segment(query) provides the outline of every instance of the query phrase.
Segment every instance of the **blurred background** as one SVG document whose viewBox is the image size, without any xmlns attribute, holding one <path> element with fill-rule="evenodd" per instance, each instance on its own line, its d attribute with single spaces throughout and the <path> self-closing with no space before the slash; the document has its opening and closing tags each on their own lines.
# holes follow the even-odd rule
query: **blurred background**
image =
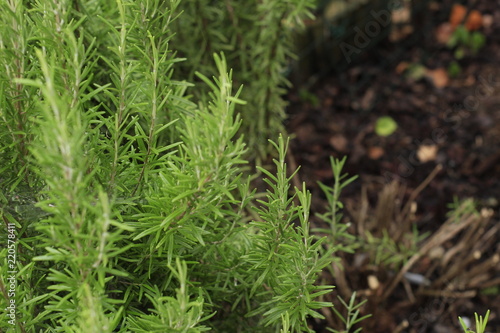
<svg viewBox="0 0 500 333">
<path fill-rule="evenodd" d="M 295 184 L 304 181 L 313 192 L 313 208 L 320 213 L 327 202 L 317 182 L 332 185 L 334 181 L 329 158 L 348 156 L 344 171 L 360 177 L 345 189 L 341 198 L 345 205 L 343 221 L 351 224 L 351 231 L 362 239 L 360 255 L 343 255 L 345 271 L 336 270 L 331 277 L 338 290 L 355 290 L 370 301 L 361 312 L 374 314 L 364 325 L 366 332 L 459 332 L 457 317 L 476 311 L 483 314 L 491 308 L 490 332 L 500 332 L 500 250 L 499 213 L 500 184 L 500 71 L 499 67 L 500 3 L 493 0 L 445 1 L 319 1 L 315 19 L 305 21 L 306 29 L 295 36 L 298 58 L 290 67 L 289 77 L 294 86 L 287 93 L 287 130 L 293 137 L 289 157 L 291 166 L 301 166 Z M 390 293 L 386 293 L 397 273 L 416 253 L 418 258 L 406 273 L 416 274 L 420 283 L 407 278 Z M 467 214 L 450 224 L 450 219 L 457 210 L 471 214 L 474 223 Z M 470 226 L 462 230 L 458 227 L 462 222 Z M 324 227 L 320 219 L 315 219 L 316 226 Z M 376 243 L 380 250 L 372 250 Z"/>
</svg>

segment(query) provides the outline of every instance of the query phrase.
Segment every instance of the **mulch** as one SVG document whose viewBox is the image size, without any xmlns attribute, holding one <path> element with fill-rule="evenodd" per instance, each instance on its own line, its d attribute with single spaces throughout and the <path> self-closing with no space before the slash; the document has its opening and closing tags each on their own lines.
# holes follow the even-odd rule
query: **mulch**
<svg viewBox="0 0 500 333">
<path fill-rule="evenodd" d="M 302 166 L 297 176 L 300 182 L 305 182 L 313 195 L 313 212 L 320 212 L 324 209 L 326 200 L 317 183 L 334 184 L 329 158 L 348 156 L 344 172 L 360 177 L 343 191 L 342 200 L 349 207 L 358 207 L 364 190 L 368 203 L 375 204 L 381 190 L 394 180 L 404 187 L 403 197 L 407 199 L 438 165 L 443 166 L 436 175 L 415 200 L 414 223 L 420 232 L 436 232 L 446 219 L 451 201 L 472 198 L 477 202 L 478 211 L 484 208 L 494 212 L 490 224 L 499 224 L 500 174 L 500 8 L 498 1 L 470 0 L 461 2 L 492 18 L 491 25 L 480 30 L 486 37 L 486 46 L 477 54 L 458 60 L 462 69 L 459 75 L 440 85 L 433 76 L 413 77 L 403 70 L 410 64 L 422 64 L 431 74 L 447 68 L 454 59 L 453 51 L 437 42 L 434 32 L 447 16 L 451 1 L 431 3 L 423 23 L 427 29 L 416 26 L 412 35 L 416 42 L 409 45 L 402 40 L 394 41 L 385 40 L 376 47 L 365 51 L 357 61 L 344 70 L 324 72 L 320 80 L 311 86 L 294 88 L 287 96 L 289 102 L 287 128 L 294 136 L 289 151 L 292 163 Z M 474 312 L 484 314 L 487 309 L 491 310 L 488 332 L 500 332 L 500 294 L 482 295 L 479 291 L 470 297 L 421 296 L 410 300 L 405 296 L 404 285 L 399 285 L 392 296 L 379 305 L 376 315 L 367 320 L 367 332 L 460 332 L 456 315 L 472 317 Z M 375 123 L 380 116 L 391 116 L 397 123 L 399 128 L 392 134 L 383 138 L 375 133 Z M 344 221 L 354 221 L 353 210 L 344 209 Z M 315 329 L 319 332 L 326 332 L 327 322 L 317 322 Z M 500 235 L 496 234 L 496 247 L 490 255 L 500 252 Z M 500 267 L 493 272 L 500 278 Z M 316 218 L 313 222 L 320 226 L 321 222 Z M 406 320 L 408 326 L 401 325 Z"/>
</svg>

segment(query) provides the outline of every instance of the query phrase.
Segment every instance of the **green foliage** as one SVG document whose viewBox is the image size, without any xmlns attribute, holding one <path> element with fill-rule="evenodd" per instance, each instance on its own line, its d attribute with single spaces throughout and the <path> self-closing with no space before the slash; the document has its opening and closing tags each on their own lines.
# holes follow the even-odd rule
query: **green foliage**
<svg viewBox="0 0 500 333">
<path fill-rule="evenodd" d="M 462 69 L 459 63 L 458 62 L 454 60 L 449 65 L 447 69 L 447 71 L 450 76 L 451 77 L 455 78 L 456 77 L 462 72 Z"/>
<path fill-rule="evenodd" d="M 483 317 L 478 315 L 477 313 L 474 313 L 475 317 L 475 325 L 476 329 L 475 333 L 482 333 L 486 332 L 486 327 L 490 312 L 490 310 L 488 310 L 483 321 Z M 465 333 L 474 332 L 469 328 L 467 326 L 463 319 L 460 317 L 458 317 L 461 325 Z"/>
<path fill-rule="evenodd" d="M 172 273 L 179 282 L 180 286 L 176 291 L 176 297 L 163 296 L 156 286 L 146 289 L 145 294 L 156 310 L 149 314 L 142 314 L 137 317 L 129 317 L 129 328 L 134 332 L 165 332 L 167 328 L 171 331 L 181 331 L 175 328 L 184 328 L 181 332 L 191 333 L 209 331 L 210 329 L 203 325 L 198 325 L 199 321 L 203 321 L 207 318 L 201 318 L 203 312 L 204 301 L 200 290 L 200 295 L 193 301 L 190 300 L 191 296 L 188 292 L 189 290 L 187 283 L 187 264 L 183 261 L 181 262 L 179 258 L 176 258 L 176 269 L 169 265 L 169 268 Z"/>
<path fill-rule="evenodd" d="M 366 301 L 366 300 L 356 304 L 356 292 L 354 292 L 351 297 L 348 304 L 338 296 L 338 298 L 341 303 L 347 311 L 347 315 L 343 316 L 337 309 L 333 309 L 336 315 L 341 319 L 345 326 L 345 330 L 341 331 L 335 330 L 336 329 L 326 328 L 330 331 L 336 333 L 349 333 L 351 332 L 356 333 L 360 332 L 363 328 L 358 328 L 354 331 L 354 326 L 367 318 L 371 317 L 371 315 L 367 315 L 359 317 L 360 313 L 359 309 Z"/>
<path fill-rule="evenodd" d="M 425 77 L 426 73 L 426 67 L 423 65 L 419 63 L 411 63 L 406 71 L 406 76 L 414 80 L 419 80 Z"/>
<path fill-rule="evenodd" d="M 320 105 L 320 101 L 318 97 L 317 96 L 306 89 L 300 89 L 299 92 L 299 96 L 301 100 L 303 103 L 307 103 L 314 107 L 319 107 Z"/>
<path fill-rule="evenodd" d="M 334 287 L 315 285 L 320 273 L 332 260 L 333 249 L 322 251 L 325 239 L 318 240 L 309 233 L 310 193 L 304 188 L 291 190 L 285 162 L 287 144 L 281 135 L 273 145 L 278 151 L 275 174 L 262 169 L 269 187 L 266 197 L 257 202 L 245 172 L 247 146 L 239 132 L 243 122 L 235 108 L 254 103 L 276 111 L 283 106 L 279 95 L 283 61 L 288 54 L 277 31 L 308 8 L 307 2 L 267 1 L 249 9 L 259 10 L 262 27 L 272 23 L 272 29 L 254 29 L 251 34 L 259 47 L 255 51 L 248 40 L 244 53 L 250 57 L 244 64 L 250 68 L 239 80 L 234 79 L 223 54 L 202 61 L 193 69 L 201 85 L 194 88 L 176 72 L 182 59 L 176 53 L 173 25 L 183 26 L 194 17 L 178 14 L 186 6 L 196 7 L 192 1 L 93 1 L 41 0 L 27 5 L 21 0 L 1 2 L 0 51 L 0 171 L 0 215 L 6 226 L 0 230 L 1 240 L 12 240 L 12 248 L 1 247 L 0 309 L 14 302 L 16 306 L 14 322 L 0 321 L 0 331 L 41 332 L 170 332 L 236 331 L 247 332 L 309 331 L 307 318 L 322 316 L 317 310 L 332 304 L 321 300 Z M 264 68 L 260 83 L 271 77 L 264 87 L 250 87 L 244 103 L 240 83 Z M 242 3 L 238 13 L 246 23 L 237 29 L 241 35 L 255 19 Z M 203 1 L 199 7 L 216 11 L 218 7 Z M 8 262 L 9 250 L 16 253 L 15 263 Z M 257 133 L 264 136 L 268 127 Z M 273 44 L 273 51 L 264 48 Z"/>
<path fill-rule="evenodd" d="M 357 179 L 357 176 L 353 176 L 349 177 L 348 174 L 341 174 L 346 161 L 346 157 L 340 160 L 329 157 L 334 179 L 334 184 L 332 188 L 320 182 L 319 185 L 325 195 L 328 202 L 328 206 L 329 210 L 323 214 L 318 214 L 319 218 L 330 226 L 330 229 L 318 229 L 318 231 L 325 233 L 329 236 L 329 243 L 334 246 L 338 247 L 345 243 L 352 245 L 355 242 L 353 236 L 349 234 L 347 230 L 350 225 L 341 223 L 343 215 L 341 211 L 343 209 L 343 205 L 339 198 L 341 193 L 344 188 Z M 353 249 L 347 245 L 343 250 L 351 253 Z"/>
<path fill-rule="evenodd" d="M 397 130 L 398 126 L 397 124 L 392 117 L 388 116 L 383 116 L 379 118 L 378 118 L 375 125 L 375 133 L 380 136 L 384 136 L 382 137 L 388 136 L 392 134 Z"/>
<path fill-rule="evenodd" d="M 275 162 L 277 169 L 276 175 L 271 174 L 268 170 L 260 168 L 267 177 L 264 181 L 271 187 L 267 194 L 267 201 L 259 200 L 261 207 L 256 208 L 261 220 L 251 223 L 258 231 L 255 237 L 256 245 L 246 259 L 252 263 L 250 278 L 260 282 L 251 289 L 251 294 L 258 292 L 256 286 L 262 283 L 267 286 L 268 291 L 263 291 L 260 295 L 270 295 L 270 299 L 249 313 L 249 317 L 264 312 L 264 323 L 268 325 L 278 322 L 284 317 L 293 331 L 305 331 L 312 332 L 307 326 L 305 320 L 307 316 L 322 318 L 324 317 L 314 310 L 333 305 L 328 302 L 313 301 L 314 299 L 330 292 L 334 286 L 323 285 L 318 287 L 314 285 L 316 279 L 321 270 L 331 262 L 332 250 L 320 255 L 323 239 L 316 240 L 309 233 L 309 215 L 311 194 L 305 189 L 295 189 L 295 195 L 289 196 L 289 184 L 293 175 L 287 177 L 285 159 L 287 144 L 281 136 L 278 144 L 272 143 L 278 151 L 279 158 Z M 300 205 L 293 204 L 296 196 Z"/>
<path fill-rule="evenodd" d="M 32 185 L 33 180 L 30 176 L 29 168 L 30 164 L 28 157 L 28 147 L 33 138 L 32 130 L 33 118 L 35 111 L 33 101 L 30 97 L 36 94 L 36 88 L 25 88 L 15 82 L 16 79 L 33 77 L 37 66 L 28 60 L 34 56 L 34 52 L 28 46 L 31 35 L 32 26 L 25 14 L 26 10 L 20 1 L 5 1 L 0 4 L 0 9 L 2 13 L 0 40 L 0 88 L 2 93 L 0 97 L 0 138 L 3 143 L 0 153 L 0 157 L 3 162 L 0 170 L 2 176 L 0 180 L 5 187 L 13 190 L 23 179 Z"/>
<path fill-rule="evenodd" d="M 419 249 L 419 244 L 429 236 L 429 233 L 420 234 L 414 225 L 412 233 L 410 233 L 403 235 L 403 239 L 396 241 L 391 237 L 386 229 L 382 230 L 382 236 L 377 237 L 368 231 L 365 232 L 364 242 L 362 247 L 370 254 L 370 262 L 376 265 L 381 265 L 387 268 L 396 269 L 400 269 Z"/>
<path fill-rule="evenodd" d="M 463 25 L 459 25 L 453 33 L 447 44 L 450 49 L 455 49 L 454 55 L 456 59 L 461 59 L 465 56 L 469 54 L 476 55 L 479 51 L 485 44 L 486 40 L 484 34 L 478 31 L 470 31 Z"/>
<path fill-rule="evenodd" d="M 252 157 L 263 157 L 270 151 L 267 138 L 277 139 L 277 134 L 285 131 L 282 122 L 285 116 L 284 111 L 285 103 L 282 97 L 290 84 L 285 76 L 290 59 L 294 57 L 292 39 L 295 29 L 302 27 L 302 18 L 312 17 L 310 10 L 316 6 L 316 0 L 248 0 L 244 1 L 232 0 L 217 1 L 205 0 L 183 0 L 178 10 L 184 12 L 183 19 L 175 22 L 176 35 L 174 41 L 180 55 L 186 57 L 187 61 L 181 64 L 178 75 L 192 79 L 196 70 L 215 76 L 216 72 L 210 58 L 211 53 L 223 51 L 228 54 L 228 66 L 238 72 L 238 78 L 234 82 L 237 86 L 245 85 L 241 97 L 249 104 L 240 110 L 244 120 L 242 130 L 251 149 L 249 153 Z M 199 88 L 197 94 L 203 94 L 203 90 Z"/>
<path fill-rule="evenodd" d="M 319 185 L 325 195 L 328 202 L 328 211 L 322 214 L 318 214 L 319 219 L 329 225 L 330 229 L 314 229 L 316 231 L 327 235 L 325 244 L 329 252 L 334 253 L 338 251 L 342 251 L 352 253 L 359 247 L 360 243 L 356 236 L 352 235 L 349 231 L 350 224 L 342 222 L 343 215 L 342 210 L 344 207 L 340 200 L 340 196 L 343 189 L 357 179 L 357 176 L 350 176 L 342 171 L 346 162 L 346 157 L 340 159 L 336 159 L 330 156 L 330 162 L 334 180 L 333 188 L 320 182 Z M 347 311 L 347 317 L 343 316 L 340 311 L 333 307 L 334 314 L 341 320 L 344 325 L 342 332 L 350 332 L 354 325 L 371 316 L 368 315 L 358 318 L 359 314 L 359 309 L 366 301 L 361 302 L 356 304 L 356 292 L 354 292 L 348 305 L 339 296 L 338 299 Z M 342 263 L 339 257 L 333 257 L 334 264 L 342 268 Z M 327 329 L 333 332 L 341 332 L 328 327 Z M 359 327 L 355 332 L 362 331 Z"/>
<path fill-rule="evenodd" d="M 452 219 L 458 222 L 462 217 L 467 215 L 472 214 L 479 216 L 480 214 L 477 208 L 477 204 L 474 199 L 468 198 L 461 200 L 455 195 L 452 202 L 446 205 L 450 212 L 447 213 L 447 217 Z"/>
</svg>

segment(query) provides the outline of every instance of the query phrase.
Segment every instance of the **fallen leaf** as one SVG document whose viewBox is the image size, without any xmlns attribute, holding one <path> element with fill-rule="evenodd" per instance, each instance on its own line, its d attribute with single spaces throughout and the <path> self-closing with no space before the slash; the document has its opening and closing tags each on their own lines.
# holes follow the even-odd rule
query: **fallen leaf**
<svg viewBox="0 0 500 333">
<path fill-rule="evenodd" d="M 367 153 L 369 158 L 375 160 L 376 160 L 383 156 L 385 152 L 383 148 L 377 146 L 373 146 L 369 148 Z"/>
<path fill-rule="evenodd" d="M 431 80 L 434 86 L 439 89 L 446 87 L 448 85 L 449 79 L 447 71 L 443 68 L 438 68 L 433 70 L 427 69 L 425 75 L 429 80 Z"/>
<path fill-rule="evenodd" d="M 444 23 L 443 23 L 437 27 L 435 33 L 436 39 L 438 43 L 446 45 L 450 39 L 454 31 L 453 27 L 450 23 L 446 22 Z"/>
<path fill-rule="evenodd" d="M 409 62 L 403 61 L 396 66 L 395 71 L 398 74 L 402 74 L 409 66 L 410 65 Z"/>
<path fill-rule="evenodd" d="M 420 162 L 424 163 L 435 160 L 438 150 L 438 149 L 437 145 L 420 145 L 417 151 L 417 156 L 420 161 Z"/>
<path fill-rule="evenodd" d="M 433 247 L 429 252 L 429 257 L 432 259 L 440 259 L 444 256 L 445 252 L 445 249 L 441 246 L 435 246 L 437 247 Z"/>
<path fill-rule="evenodd" d="M 348 144 L 348 140 L 344 136 L 340 134 L 335 134 L 337 135 L 332 136 L 329 141 L 330 145 L 336 150 L 340 152 L 345 152 Z"/>
<path fill-rule="evenodd" d="M 410 79 L 418 80 L 422 79 L 425 75 L 427 70 L 424 65 L 418 64 L 412 64 L 408 66 L 407 75 L 407 77 L 412 78 Z"/>
<path fill-rule="evenodd" d="M 472 10 L 469 14 L 466 21 L 465 25 L 466 27 L 469 31 L 473 31 L 477 30 L 481 28 L 483 23 L 483 19 L 481 13 L 477 10 Z"/>
<path fill-rule="evenodd" d="M 486 28 L 490 28 L 492 25 L 494 21 L 493 15 L 485 14 L 484 16 L 483 14 L 483 18 L 482 25 Z"/>
<path fill-rule="evenodd" d="M 374 100 L 376 96 L 375 89 L 370 89 L 372 88 L 368 89 L 360 101 L 360 105 L 363 110 L 367 110 L 371 108 L 373 105 Z"/>
<path fill-rule="evenodd" d="M 456 28 L 458 25 L 462 23 L 467 13 L 467 9 L 465 6 L 458 4 L 454 4 L 451 11 L 449 21 L 453 28 Z"/>
<path fill-rule="evenodd" d="M 394 133 L 398 127 L 398 125 L 391 116 L 382 116 L 377 119 L 374 129 L 376 134 L 380 136 L 385 137 L 390 135 Z"/>
</svg>

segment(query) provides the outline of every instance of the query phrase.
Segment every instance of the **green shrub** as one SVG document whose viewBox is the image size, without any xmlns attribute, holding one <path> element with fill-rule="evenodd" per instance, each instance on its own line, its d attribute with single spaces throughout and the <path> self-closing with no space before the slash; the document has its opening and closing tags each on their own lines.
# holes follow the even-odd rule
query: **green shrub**
<svg viewBox="0 0 500 333">
<path fill-rule="evenodd" d="M 0 36 L 0 118 L 1 217 L 5 224 L 0 235 L 6 246 L 1 251 L 0 308 L 15 308 L 0 320 L 0 331 L 38 332 L 202 332 L 210 329 L 220 332 L 310 331 L 306 319 L 321 316 L 317 310 L 331 304 L 320 299 L 334 287 L 315 285 L 319 272 L 332 261 L 332 250 L 322 250 L 323 240 L 316 240 L 309 232 L 310 193 L 304 188 L 292 190 L 285 163 L 287 141 L 280 137 L 273 144 L 277 150 L 276 175 L 263 169 L 269 189 L 263 197 L 250 190 L 250 178 L 244 175 L 246 144 L 238 134 L 242 121 L 234 108 L 243 103 L 240 89 L 233 93 L 233 78 L 224 55 L 215 55 L 215 78 L 196 75 L 208 88 L 196 88 L 191 99 L 188 82 L 173 79 L 178 64 L 172 27 L 182 6 L 193 2 L 169 1 L 94 1 L 82 2 L 41 0 L 29 5 L 19 0 L 2 1 Z M 275 9 L 269 0 L 261 5 L 267 23 L 280 18 L 285 1 Z M 250 104 L 253 97 L 279 101 L 273 85 L 262 88 L 266 95 L 247 96 Z M 272 69 L 273 83 L 283 82 L 276 67 L 286 52 L 280 49 Z"/>
<path fill-rule="evenodd" d="M 250 157 L 263 158 L 269 151 L 268 138 L 277 140 L 278 134 L 284 132 L 283 121 L 285 117 L 284 108 L 286 104 L 282 97 L 290 85 L 286 75 L 290 66 L 290 61 L 294 56 L 293 38 L 303 26 L 302 19 L 306 17 L 312 18 L 311 10 L 316 6 L 317 0 L 226 0 L 222 1 L 202 0 L 183 0 L 178 8 L 184 12 L 182 18 L 173 24 L 176 33 L 174 40 L 179 54 L 188 59 L 180 65 L 177 77 L 193 79 L 195 71 L 200 71 L 209 75 L 217 75 L 217 70 L 213 65 L 211 57 L 213 52 L 226 51 L 229 67 L 234 69 L 238 74 L 234 82 L 236 86 L 244 85 L 241 97 L 249 103 L 240 110 L 244 120 L 241 131 L 247 138 Z M 199 96 L 206 91 L 202 86 L 193 93 Z"/>
</svg>

